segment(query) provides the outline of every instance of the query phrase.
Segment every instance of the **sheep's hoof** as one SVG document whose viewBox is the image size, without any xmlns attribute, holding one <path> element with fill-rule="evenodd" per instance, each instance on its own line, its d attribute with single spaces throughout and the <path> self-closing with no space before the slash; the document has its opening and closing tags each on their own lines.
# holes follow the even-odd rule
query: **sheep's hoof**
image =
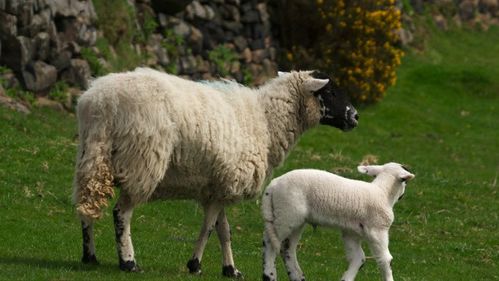
<svg viewBox="0 0 499 281">
<path fill-rule="evenodd" d="M 226 277 L 232 278 L 241 279 L 243 278 L 243 274 L 238 270 L 231 265 L 227 266 L 223 266 L 222 271 L 222 275 Z"/>
<path fill-rule="evenodd" d="M 187 264 L 188 270 L 189 268 L 189 273 L 196 275 L 200 275 L 202 273 L 201 269 L 201 265 L 198 258 L 194 258 L 194 259 L 189 260 Z"/>
<path fill-rule="evenodd" d="M 265 281 L 273 281 L 269 276 L 264 273 L 262 276 L 262 280 Z"/>
<path fill-rule="evenodd" d="M 91 256 L 84 255 L 81 260 L 83 262 L 81 263 L 92 265 L 97 265 L 100 263 L 97 260 L 95 255 L 89 255 Z"/>
<path fill-rule="evenodd" d="M 141 268 L 137 265 L 135 261 L 126 261 L 120 260 L 119 266 L 120 270 L 127 272 L 136 272 L 140 273 L 143 272 Z"/>
</svg>

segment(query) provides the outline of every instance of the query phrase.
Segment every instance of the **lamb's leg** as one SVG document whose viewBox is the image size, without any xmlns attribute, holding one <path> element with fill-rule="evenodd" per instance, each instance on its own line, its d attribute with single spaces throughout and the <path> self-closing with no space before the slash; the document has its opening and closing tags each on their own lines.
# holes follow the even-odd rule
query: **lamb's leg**
<svg viewBox="0 0 499 281">
<path fill-rule="evenodd" d="M 388 247 L 389 241 L 388 230 L 383 230 L 379 231 L 372 232 L 369 236 L 369 245 L 374 256 L 382 273 L 384 281 L 393 281 L 391 266 L 392 257 L 389 251 Z"/>
<path fill-rule="evenodd" d="M 343 281 L 353 281 L 360 268 L 361 268 L 365 261 L 365 256 L 364 252 L 361 247 L 361 241 L 359 236 L 353 233 L 343 231 L 342 236 L 344 243 L 346 254 L 347 259 L 349 263 L 349 266 L 347 270 L 343 275 L 341 279 Z"/>
<path fill-rule="evenodd" d="M 294 229 L 289 237 L 283 241 L 281 248 L 281 255 L 283 259 L 288 272 L 289 278 L 292 281 L 304 281 L 305 279 L 303 272 L 300 267 L 297 258 L 296 251 L 302 232 L 304 224 L 298 227 L 299 228 Z"/>
<path fill-rule="evenodd" d="M 201 274 L 201 262 L 204 250 L 209 237 L 214 227 L 218 215 L 222 209 L 223 205 L 215 203 L 211 203 L 204 206 L 204 219 L 202 227 L 196 244 L 192 258 L 188 261 L 187 266 L 189 268 L 189 272 L 193 274 Z"/>
<path fill-rule="evenodd" d="M 95 246 L 94 239 L 93 226 L 93 222 L 88 222 L 90 223 L 85 222 L 82 220 L 81 224 L 82 228 L 83 246 L 83 253 L 82 262 L 86 264 L 98 264 L 98 262 L 95 255 Z"/>
<path fill-rule="evenodd" d="M 240 278 L 243 276 L 241 272 L 235 268 L 231 246 L 231 235 L 230 226 L 227 219 L 224 209 L 219 212 L 216 223 L 216 229 L 219 239 L 222 251 L 223 259 L 223 265 L 222 272 L 223 276 L 234 278 Z"/>
<path fill-rule="evenodd" d="M 130 229 L 130 224 L 134 206 L 131 203 L 127 195 L 122 193 L 115 206 L 113 210 L 113 214 L 114 220 L 117 250 L 119 259 L 119 268 L 124 271 L 133 272 L 140 272 L 141 270 L 135 261 L 133 245 L 132 243 Z"/>
<path fill-rule="evenodd" d="M 268 236 L 267 231 L 264 232 L 263 241 L 263 271 L 262 280 L 265 281 L 276 281 L 277 277 L 275 261 L 277 254 L 276 250 L 274 249 Z"/>
</svg>

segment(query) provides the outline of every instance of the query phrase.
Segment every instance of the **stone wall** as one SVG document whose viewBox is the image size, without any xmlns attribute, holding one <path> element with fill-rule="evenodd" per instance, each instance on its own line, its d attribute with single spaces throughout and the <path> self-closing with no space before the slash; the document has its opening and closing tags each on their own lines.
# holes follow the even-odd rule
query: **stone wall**
<svg viewBox="0 0 499 281">
<path fill-rule="evenodd" d="M 135 20 L 138 30 L 143 30 L 153 20 L 153 30 L 145 42 L 133 42 L 133 49 L 145 58 L 142 64 L 197 80 L 224 77 L 233 78 L 240 82 L 258 85 L 276 74 L 277 66 L 277 39 L 281 20 L 278 7 L 270 13 L 271 5 L 282 8 L 284 1 L 252 0 L 125 0 L 135 11 Z M 0 0 L 0 65 L 10 68 L 13 72 L 0 74 L 5 88 L 20 85 L 27 90 L 43 96 L 59 79 L 82 89 L 87 88 L 91 73 L 88 62 L 82 59 L 82 47 L 94 50 L 102 64 L 106 64 L 105 58 L 95 45 L 97 38 L 105 35 L 96 28 L 98 20 L 92 0 Z M 404 12 L 403 18 L 405 29 L 400 32 L 404 44 L 410 44 L 416 28 L 412 20 L 413 15 L 430 12 L 437 26 L 445 30 L 450 25 L 476 25 L 486 28 L 491 24 L 499 24 L 499 0 L 410 0 L 410 9 L 404 9 L 401 1 L 400 6 Z M 109 67 L 108 71 L 117 71 Z"/>
<path fill-rule="evenodd" d="M 402 18 L 404 29 L 400 31 L 401 42 L 405 45 L 411 44 L 414 38 L 413 33 L 417 31 L 417 27 L 412 20 L 414 16 L 426 13 L 430 14 L 436 26 L 442 30 L 446 31 L 451 26 L 459 27 L 464 26 L 486 30 L 492 25 L 499 25 L 499 0 L 409 0 L 410 7 L 405 7 L 400 0 L 398 2 L 403 11 Z"/>
<path fill-rule="evenodd" d="M 149 44 L 155 52 L 159 64 L 167 69 L 173 65 L 178 74 L 188 76 L 194 79 L 210 79 L 218 76 L 229 77 L 241 82 L 250 82 L 254 84 L 262 84 L 268 77 L 276 75 L 276 46 L 271 34 L 271 26 L 266 1 L 244 0 L 196 0 L 189 3 L 179 12 L 172 15 L 168 10 L 159 8 L 152 3 L 153 11 L 159 25 L 158 32 L 152 37 L 153 42 Z M 178 56 L 173 56 L 160 49 L 161 42 L 165 40 L 167 35 L 182 38 L 183 43 L 178 49 Z M 149 1 L 136 2 L 139 12 L 144 12 L 150 5 Z"/>
<path fill-rule="evenodd" d="M 81 87 L 86 87 L 90 72 L 87 62 L 78 57 L 81 46 L 89 46 L 95 43 L 97 34 L 94 23 L 97 18 L 91 0 L 66 0 L 62 1 L 40 0 L 0 0 L 0 64 L 12 69 L 25 89 L 34 92 L 42 92 L 47 90 L 59 79 L 65 79 L 69 82 Z"/>
<path fill-rule="evenodd" d="M 194 79 L 209 79 L 221 76 L 232 78 L 245 83 L 260 84 L 276 73 L 276 50 L 270 30 L 269 15 L 265 1 L 251 0 L 185 0 L 181 1 L 165 0 L 128 0 L 127 2 L 135 12 L 135 21 L 140 32 L 149 19 L 155 21 L 155 29 L 146 42 L 134 42 L 133 48 L 137 53 L 145 54 L 143 64 Z M 106 65 L 105 58 L 95 45 L 98 36 L 105 36 L 95 28 L 98 20 L 92 0 L 0 0 L 0 64 L 12 69 L 19 83 L 24 89 L 37 93 L 46 93 L 56 81 L 62 80 L 73 86 L 86 88 L 91 75 L 89 65 L 82 57 L 80 51 L 86 47 L 95 52 L 102 64 Z M 107 71 L 117 71 L 108 67 Z"/>
</svg>

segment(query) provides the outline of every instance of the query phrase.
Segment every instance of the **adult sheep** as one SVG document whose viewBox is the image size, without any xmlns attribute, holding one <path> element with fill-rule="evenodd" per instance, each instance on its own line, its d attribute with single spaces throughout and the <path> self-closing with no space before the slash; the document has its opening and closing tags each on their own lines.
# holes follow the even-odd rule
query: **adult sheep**
<svg viewBox="0 0 499 281">
<path fill-rule="evenodd" d="M 198 83 L 145 68 L 140 68 L 131 72 L 112 74 L 96 79 L 78 101 L 79 140 L 73 196 L 82 223 L 84 263 L 96 263 L 93 229 L 94 220 L 100 217 L 109 197 L 114 196 L 114 185 L 122 190 L 113 211 L 120 270 L 140 271 L 135 259 L 130 232 L 130 222 L 135 205 L 153 200 L 177 198 L 198 200 L 204 210 L 204 221 L 192 256 L 187 265 L 191 273 L 200 273 L 202 255 L 211 230 L 216 228 L 223 254 L 223 276 L 238 277 L 242 274 L 235 268 L 232 255 L 229 225 L 223 208 L 227 205 L 259 194 L 264 180 L 270 176 L 273 168 L 279 165 L 304 131 L 320 123 L 346 130 L 356 127 L 358 115 L 343 93 L 336 91 L 328 77 L 316 72 L 304 71 L 285 73 L 256 89 L 251 89 L 232 82 Z"/>
</svg>

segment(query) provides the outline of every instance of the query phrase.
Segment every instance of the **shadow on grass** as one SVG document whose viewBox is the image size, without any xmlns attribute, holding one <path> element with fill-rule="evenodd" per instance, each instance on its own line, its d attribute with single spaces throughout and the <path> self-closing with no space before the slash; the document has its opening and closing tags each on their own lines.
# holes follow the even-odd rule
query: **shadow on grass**
<svg viewBox="0 0 499 281">
<path fill-rule="evenodd" d="M 116 265 L 112 264 L 86 265 L 78 261 L 56 260 L 52 260 L 36 257 L 0 257 L 0 265 L 16 265 L 34 267 L 56 270 L 81 271 L 102 271 L 103 269 L 106 271 L 118 271 L 118 267 Z"/>
</svg>

